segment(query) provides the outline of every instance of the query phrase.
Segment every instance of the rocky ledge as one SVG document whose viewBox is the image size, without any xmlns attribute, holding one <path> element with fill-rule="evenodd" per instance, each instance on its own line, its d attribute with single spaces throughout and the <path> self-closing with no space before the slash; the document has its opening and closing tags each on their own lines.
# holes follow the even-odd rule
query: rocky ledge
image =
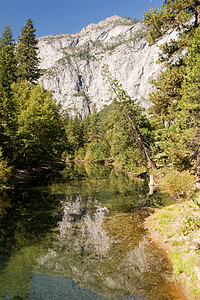
<svg viewBox="0 0 200 300">
<path fill-rule="evenodd" d="M 109 86 L 101 76 L 102 68 L 106 63 L 114 78 L 117 78 L 133 99 L 138 99 L 144 107 L 150 106 L 146 98 L 152 89 L 149 79 L 156 76 L 162 67 L 156 63 L 159 51 L 157 45 L 149 46 L 145 39 L 147 31 L 142 22 L 137 22 L 133 19 L 126 18 L 122 18 L 118 16 L 114 16 L 105 20 L 97 24 L 91 24 L 84 28 L 80 32 L 73 34 L 56 35 L 42 37 L 38 39 L 40 67 L 44 71 L 41 81 L 45 88 L 53 91 L 54 96 L 61 105 L 63 109 L 66 109 L 71 115 L 78 114 L 82 117 L 86 114 L 90 113 L 95 103 L 98 110 L 102 109 L 104 105 L 111 103 L 111 94 L 109 90 Z"/>
</svg>

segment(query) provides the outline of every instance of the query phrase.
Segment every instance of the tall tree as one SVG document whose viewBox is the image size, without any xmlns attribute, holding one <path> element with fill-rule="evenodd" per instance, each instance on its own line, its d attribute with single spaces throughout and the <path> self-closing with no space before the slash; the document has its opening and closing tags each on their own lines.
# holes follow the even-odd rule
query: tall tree
<svg viewBox="0 0 200 300">
<path fill-rule="evenodd" d="M 166 34 L 175 29 L 179 32 L 186 32 L 192 28 L 190 27 L 197 27 L 199 23 L 200 15 L 200 0 L 186 0 L 182 1 L 178 0 L 165 0 L 160 10 L 151 8 L 150 11 L 144 14 L 144 21 L 146 25 L 147 25 L 149 29 L 149 33 L 148 40 L 150 43 L 154 43 Z M 190 23 L 186 23 L 191 20 L 192 16 L 194 16 L 193 22 L 189 24 Z"/>
<path fill-rule="evenodd" d="M 157 79 L 153 81 L 154 87 L 154 92 L 150 95 L 149 99 L 153 104 L 149 111 L 155 130 L 156 159 L 163 158 L 167 163 L 172 163 L 178 167 L 183 168 L 190 167 L 191 144 L 185 131 L 181 131 L 182 125 L 180 125 L 182 106 L 182 84 L 184 79 L 187 75 L 188 69 L 185 65 L 187 47 L 189 48 L 192 43 L 192 38 L 199 24 L 200 1 L 192 0 L 178 1 L 180 0 L 165 0 L 160 10 L 156 9 L 150 9 L 150 11 L 144 14 L 144 21 L 149 29 L 149 33 L 148 40 L 150 44 L 154 44 L 160 39 L 173 31 L 176 32 L 176 38 L 168 43 L 161 44 L 160 62 L 165 62 L 165 70 L 159 75 Z"/>
<path fill-rule="evenodd" d="M 92 114 L 89 119 L 89 123 L 87 129 L 87 135 L 86 150 L 85 159 L 88 160 L 95 160 L 95 161 L 108 159 L 110 154 L 110 149 L 109 144 L 106 137 L 105 131 L 103 130 L 101 122 L 99 113 L 97 111 L 95 106 L 93 110 Z"/>
<path fill-rule="evenodd" d="M 2 37 L 0 39 L 0 49 L 5 46 L 11 45 L 13 42 L 14 41 L 13 36 L 11 29 L 9 25 L 7 25 L 4 29 L 3 34 L 2 32 Z"/>
<path fill-rule="evenodd" d="M 26 24 L 21 31 L 21 36 L 20 34 L 19 38 L 16 54 L 18 66 L 17 71 L 18 78 L 23 80 L 26 79 L 29 83 L 34 83 L 39 79 L 40 75 L 40 70 L 38 69 L 39 65 L 39 61 L 37 53 L 38 47 L 37 48 L 38 41 L 37 41 L 35 33 L 36 29 L 34 27 L 32 19 L 28 19 Z"/>
<path fill-rule="evenodd" d="M 151 143 L 153 142 L 151 132 L 151 127 L 149 122 L 147 118 L 143 112 L 143 110 L 136 101 L 131 99 L 131 98 L 127 93 L 121 86 L 117 80 L 112 78 L 107 65 L 105 65 L 102 72 L 104 77 L 109 83 L 111 87 L 111 91 L 113 92 L 114 96 L 113 102 L 118 112 L 121 116 L 122 123 L 127 129 L 129 139 L 132 143 L 132 147 L 138 150 L 141 156 L 142 154 L 144 161 L 148 162 L 148 163 L 151 168 L 156 169 L 156 167 L 151 157 Z"/>
<path fill-rule="evenodd" d="M 16 117 L 15 104 L 12 97 L 12 89 L 11 87 L 12 83 L 16 81 L 16 64 L 13 47 L 9 45 L 8 46 L 4 46 L 0 52 L 0 138 L 1 142 L 2 150 L 5 155 L 5 152 L 9 158 L 12 151 L 12 137 L 14 133 L 15 129 L 15 121 Z"/>
<path fill-rule="evenodd" d="M 5 46 L 0 52 L 0 96 L 1 98 L 4 97 L 10 98 L 11 86 L 12 83 L 16 81 L 16 61 L 14 53 L 12 46 L 8 45 L 9 46 Z"/>
<path fill-rule="evenodd" d="M 37 165 L 40 160 L 53 161 L 60 159 L 63 152 L 66 148 L 67 142 L 64 126 L 64 121 L 62 116 L 59 111 L 59 108 L 54 99 L 52 99 L 52 93 L 46 90 L 38 84 L 34 85 L 31 85 L 26 81 L 12 85 L 13 93 L 13 98 L 17 105 L 17 119 L 15 141 L 14 139 L 15 148 L 13 160 L 15 165 L 19 165 L 25 167 Z"/>
<path fill-rule="evenodd" d="M 198 180 L 200 184 L 200 141 L 199 143 L 200 135 L 200 103 L 199 99 L 200 91 L 200 27 L 198 27 L 192 40 L 192 46 L 188 50 L 188 57 L 186 60 L 186 74 L 183 81 L 182 88 L 182 97 L 179 106 L 177 117 L 176 126 L 177 130 L 180 134 L 180 141 L 184 136 L 188 140 L 184 143 L 185 147 L 183 147 L 186 153 L 190 153 L 190 160 L 195 157 L 197 158 L 197 166 Z"/>
<path fill-rule="evenodd" d="M 66 126 L 66 133 L 68 138 L 69 146 L 69 153 L 67 153 L 71 155 L 74 157 L 76 152 L 78 151 L 81 146 L 83 149 L 83 129 L 81 121 L 78 117 L 79 116 L 76 116 L 73 118 L 68 119 L 68 123 Z"/>
<path fill-rule="evenodd" d="M 191 39 L 194 33 L 196 27 L 198 27 L 200 18 L 200 0 L 186 0 L 182 1 L 178 0 L 165 0 L 160 10 L 151 8 L 148 12 L 144 13 L 144 23 L 148 26 L 149 31 L 147 39 L 150 44 L 153 44 L 166 35 L 172 32 L 176 32 L 176 37 L 171 39 L 167 42 L 161 45 L 160 47 L 162 51 L 160 54 L 160 61 L 168 61 L 173 62 L 173 54 L 181 52 L 186 47 L 191 45 Z"/>
</svg>

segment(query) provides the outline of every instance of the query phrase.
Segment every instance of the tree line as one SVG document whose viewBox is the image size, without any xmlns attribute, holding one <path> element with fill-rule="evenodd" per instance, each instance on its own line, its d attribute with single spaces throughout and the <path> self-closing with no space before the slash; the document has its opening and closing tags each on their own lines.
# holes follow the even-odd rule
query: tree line
<svg viewBox="0 0 200 300">
<path fill-rule="evenodd" d="M 33 22 L 30 18 L 22 29 L 17 43 L 13 43 L 13 36 L 10 26 L 5 27 L 0 40 L 0 175 L 1 181 L 5 181 L 9 172 L 12 167 L 25 169 L 37 166 L 41 160 L 54 161 L 60 159 L 62 153 L 67 147 L 67 139 L 65 131 L 65 121 L 60 109 L 53 98 L 51 93 L 38 84 L 38 80 L 42 73 L 39 67 L 39 60 L 37 54 L 37 41 Z"/>
<path fill-rule="evenodd" d="M 159 63 L 163 63 L 163 70 L 157 78 L 151 82 L 155 90 L 148 96 L 151 106 L 148 111 L 144 112 L 136 100 L 131 99 L 123 89 L 117 80 L 113 79 L 106 65 L 103 71 L 105 79 L 109 81 L 113 95 L 113 101 L 111 106 L 105 108 L 99 113 L 95 112 L 91 119 L 95 119 L 92 132 L 90 127 L 90 138 L 85 146 L 83 154 L 92 159 L 110 159 L 118 166 L 124 166 L 130 170 L 146 168 L 148 166 L 154 168 L 161 166 L 171 166 L 179 171 L 188 170 L 194 173 L 200 169 L 200 103 L 199 99 L 200 91 L 200 30 L 199 26 L 200 14 L 200 1 L 189 0 L 185 1 L 170 0 L 166 0 L 163 4 L 160 10 L 151 8 L 148 12 L 144 14 L 144 22 L 148 29 L 148 35 L 147 39 L 149 44 L 154 44 L 167 35 L 176 31 L 176 38 L 170 40 L 160 46 L 160 52 Z"/>
<path fill-rule="evenodd" d="M 144 111 L 136 100 L 132 100 L 117 80 L 112 77 L 107 66 L 102 69 L 102 76 L 109 82 L 113 97 L 113 102 L 98 113 L 94 107 L 92 114 L 81 119 L 77 117 L 70 117 L 62 111 L 53 98 L 51 93 L 38 84 L 38 80 L 42 73 L 39 69 L 39 61 L 37 55 L 37 41 L 32 20 L 30 18 L 21 31 L 18 43 L 14 44 L 10 27 L 6 27 L 0 40 L 0 137 L 1 141 L 0 156 L 0 176 L 2 180 L 10 166 L 27 168 L 35 166 L 41 161 L 53 161 L 70 158 L 88 161 L 106 161 L 131 171 L 141 171 L 149 167 L 156 169 L 160 165 L 172 166 L 180 171 L 189 170 L 193 172 L 198 169 L 200 162 L 199 140 L 200 136 L 200 104 L 199 100 L 200 84 L 200 34 L 199 23 L 200 1 L 186 0 L 188 1 L 166 0 L 160 10 L 151 8 L 144 16 L 144 22 L 148 29 L 148 44 L 154 44 L 167 34 L 176 30 L 176 38 L 160 46 L 160 53 L 159 62 L 165 66 L 157 79 L 152 81 L 154 88 L 148 99 L 152 104 L 148 111 Z"/>
</svg>

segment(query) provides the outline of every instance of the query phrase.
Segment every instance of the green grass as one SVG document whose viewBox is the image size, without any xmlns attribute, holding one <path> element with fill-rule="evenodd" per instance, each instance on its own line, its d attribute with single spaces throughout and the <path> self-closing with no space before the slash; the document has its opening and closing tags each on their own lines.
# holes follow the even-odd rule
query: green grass
<svg viewBox="0 0 200 300">
<path fill-rule="evenodd" d="M 150 233 L 155 242 L 162 246 L 168 253 L 173 265 L 174 271 L 174 278 L 175 278 L 186 287 L 189 300 L 199 300 L 200 290 L 200 253 L 199 249 L 200 237 L 200 195 L 199 195 L 181 203 L 177 203 L 157 210 L 154 214 L 147 218 L 146 223 Z"/>
</svg>

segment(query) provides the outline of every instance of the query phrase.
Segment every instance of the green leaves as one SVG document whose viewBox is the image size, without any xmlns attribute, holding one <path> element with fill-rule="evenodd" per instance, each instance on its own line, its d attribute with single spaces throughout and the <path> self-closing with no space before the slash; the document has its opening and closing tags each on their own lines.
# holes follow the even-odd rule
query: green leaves
<svg viewBox="0 0 200 300">
<path fill-rule="evenodd" d="M 59 159 L 66 146 L 66 137 L 64 127 L 64 122 L 59 112 L 59 109 L 55 102 L 52 98 L 52 94 L 39 85 L 31 85 L 26 81 L 19 84 L 13 84 L 13 96 L 17 106 L 17 120 L 15 140 L 15 159 L 14 157 L 15 164 L 23 164 L 27 166 L 35 165 L 41 160 L 45 160 L 50 161 Z"/>
<path fill-rule="evenodd" d="M 163 159 L 167 163 L 172 163 L 173 165 L 181 170 L 193 167 L 197 151 L 199 147 L 200 127 L 200 104 L 199 100 L 200 90 L 200 41 L 200 30 L 198 26 L 195 32 L 193 39 L 190 40 L 191 45 L 188 49 L 188 56 L 180 66 L 180 64 L 168 65 L 166 70 L 161 73 L 157 80 L 153 82 L 156 89 L 150 96 L 149 98 L 153 105 L 149 110 L 151 117 L 151 122 L 154 124 L 155 134 L 156 158 L 160 160 Z"/>
<path fill-rule="evenodd" d="M 199 1 L 189 0 L 179 1 L 181 0 L 166 0 L 162 6 L 160 10 L 151 8 L 149 12 L 144 13 L 144 22 L 149 29 L 148 43 L 153 44 L 161 38 L 167 33 L 173 30 L 177 30 L 179 32 L 187 31 L 189 28 L 188 22 L 194 14 L 195 18 L 195 23 L 192 25 L 196 27 L 198 23 L 198 10 L 200 3 Z"/>
<path fill-rule="evenodd" d="M 120 125 L 121 129 L 120 131 L 124 133 L 124 139 L 126 139 L 126 143 L 131 144 L 130 148 L 133 150 L 132 155 L 134 161 L 144 165 L 148 162 L 148 163 L 153 169 L 155 166 L 151 159 L 151 143 L 153 142 L 151 134 L 151 127 L 149 122 L 147 118 L 144 114 L 142 109 L 136 101 L 131 99 L 127 93 L 122 87 L 116 79 L 113 79 L 108 69 L 108 66 L 104 66 L 102 73 L 105 79 L 110 83 L 111 89 L 114 95 L 113 101 L 115 112 L 118 117 L 118 122 Z M 126 151 L 127 145 L 122 151 Z M 113 127 L 115 129 L 115 123 Z M 128 136 L 125 134 L 127 132 Z"/>
<path fill-rule="evenodd" d="M 200 50 L 199 46 L 200 32 L 199 26 L 196 30 L 194 37 L 192 41 L 192 45 L 188 52 L 190 53 L 186 61 L 186 68 L 187 74 L 184 79 L 182 86 L 182 98 L 180 104 L 180 109 L 182 113 L 181 115 L 182 119 L 182 124 L 183 122 L 185 128 L 193 129 L 193 134 L 190 138 L 193 142 L 196 147 L 199 147 L 199 143 L 200 121 L 200 103 L 199 99 L 200 91 Z"/>
</svg>

